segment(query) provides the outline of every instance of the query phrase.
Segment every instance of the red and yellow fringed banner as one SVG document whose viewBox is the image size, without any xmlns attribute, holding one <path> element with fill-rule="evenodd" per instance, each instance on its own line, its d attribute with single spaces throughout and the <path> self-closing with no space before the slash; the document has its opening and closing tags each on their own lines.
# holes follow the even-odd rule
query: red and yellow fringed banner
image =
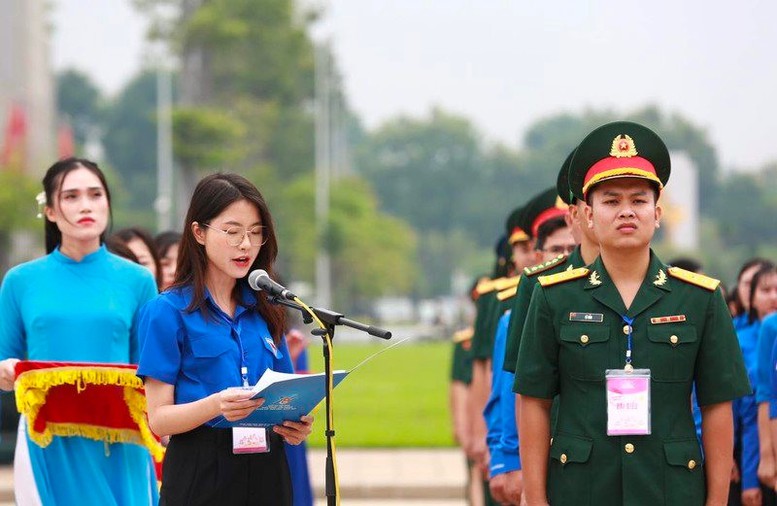
<svg viewBox="0 0 777 506">
<path fill-rule="evenodd" d="M 15 396 L 18 411 L 27 418 L 29 438 L 41 447 L 46 447 L 52 440 L 53 436 L 79 436 L 109 443 L 134 443 L 146 447 L 158 464 L 163 460 L 164 448 L 148 426 L 143 382 L 136 376 L 136 365 L 121 364 L 29 361 L 21 361 L 16 365 Z"/>
</svg>

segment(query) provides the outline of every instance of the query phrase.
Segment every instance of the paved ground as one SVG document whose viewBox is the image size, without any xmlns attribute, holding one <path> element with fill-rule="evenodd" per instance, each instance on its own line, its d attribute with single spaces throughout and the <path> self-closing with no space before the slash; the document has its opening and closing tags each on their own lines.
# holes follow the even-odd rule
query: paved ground
<svg viewBox="0 0 777 506">
<path fill-rule="evenodd" d="M 364 450 L 340 449 L 336 456 L 342 504 L 350 506 L 382 505 L 433 506 L 464 506 L 463 493 L 466 474 L 464 459 L 460 451 L 452 449 L 418 449 Z M 315 497 L 322 498 L 315 506 L 326 505 L 324 486 L 325 452 L 321 450 L 310 450 L 309 462 Z"/>
<path fill-rule="evenodd" d="M 464 506 L 463 493 L 466 472 L 463 456 L 457 449 L 406 449 L 368 450 L 340 449 L 336 455 L 342 506 Z M 309 450 L 309 464 L 315 497 L 319 498 L 315 506 L 326 506 L 324 486 L 325 452 L 321 450 Z M 13 476 L 11 466 L 0 466 L 0 506 L 13 506 Z"/>
</svg>

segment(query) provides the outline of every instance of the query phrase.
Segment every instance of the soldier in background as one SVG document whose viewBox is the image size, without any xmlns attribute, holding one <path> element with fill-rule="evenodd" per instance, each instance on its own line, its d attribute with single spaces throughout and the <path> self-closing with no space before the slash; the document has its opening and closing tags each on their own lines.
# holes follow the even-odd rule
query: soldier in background
<svg viewBox="0 0 777 506">
<path fill-rule="evenodd" d="M 472 378 L 472 342 L 473 330 L 471 326 L 455 332 L 452 339 L 453 343 L 452 361 L 450 373 L 449 399 L 454 439 L 464 451 L 468 445 L 468 440 L 471 435 L 468 407 L 469 390 Z M 483 487 L 481 474 L 471 458 L 467 457 L 467 473 L 466 496 L 470 506 L 483 506 Z M 474 303 L 476 296 L 474 284 L 469 293 L 470 298 Z"/>
<path fill-rule="evenodd" d="M 528 505 L 639 505 L 724 505 L 727 499 L 733 447 L 732 400 L 751 391 L 729 314 L 716 280 L 663 264 L 649 247 L 662 215 L 657 196 L 669 178 L 670 164 L 667 147 L 655 133 L 633 122 L 614 122 L 594 130 L 579 144 L 569 167 L 569 187 L 577 198 L 586 201 L 585 215 L 599 242 L 600 256 L 589 266 L 538 278 L 522 335 L 516 371 L 516 388 L 521 397 L 520 419 L 521 449 L 526 500 Z M 694 381 L 703 414 L 704 460 L 695 434 L 689 400 Z M 550 412 L 552 399 L 558 395 L 558 419 L 551 435 Z"/>
</svg>

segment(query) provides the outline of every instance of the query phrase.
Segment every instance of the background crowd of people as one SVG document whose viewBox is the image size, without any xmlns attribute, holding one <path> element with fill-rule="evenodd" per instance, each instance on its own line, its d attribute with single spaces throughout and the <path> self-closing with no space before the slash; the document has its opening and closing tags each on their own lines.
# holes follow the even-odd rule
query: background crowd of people
<svg viewBox="0 0 777 506">
<path fill-rule="evenodd" d="M 519 382 L 528 391 L 544 388 L 528 385 L 526 373 L 517 376 L 520 336 L 533 335 L 536 328 L 526 329 L 532 317 L 527 312 L 538 277 L 586 266 L 593 269 L 601 246 L 594 232 L 590 197 L 586 202 L 573 193 L 575 167 L 570 171 L 570 156 L 560 170 L 557 188 L 547 191 L 567 204 L 566 224 L 553 215 L 553 198 L 538 206 L 540 195 L 514 210 L 506 220 L 505 235 L 497 242 L 494 273 L 477 281 L 469 291 L 477 312 L 472 327 L 455 333 L 450 394 L 454 436 L 466 454 L 470 472 L 468 503 L 473 504 L 519 504 L 524 490 L 523 436 L 517 432 L 522 413 Z M 730 394 L 733 419 L 733 452 L 730 459 L 729 505 L 755 506 L 777 505 L 777 410 L 775 406 L 777 313 L 777 269 L 770 259 L 753 258 L 743 263 L 734 283 L 728 288 L 705 276 L 701 263 L 690 257 L 676 257 L 661 268 L 688 282 L 719 292 L 726 302 L 752 392 L 746 395 L 736 372 L 738 356 L 730 355 L 731 385 L 712 404 L 722 401 Z M 699 447 L 704 447 L 703 411 L 697 400 L 697 374 L 709 368 L 711 363 L 693 365 L 694 384 L 686 406 L 693 415 Z M 695 304 L 692 300 L 676 301 L 675 317 L 684 321 Z M 668 156 L 664 175 L 657 170 L 647 176 L 649 184 L 661 188 L 668 178 Z M 548 237 L 568 226 L 574 241 L 571 247 Z M 549 466 L 567 464 L 567 455 L 553 450 Z M 578 190 L 590 176 L 590 166 L 578 167 Z M 665 271 L 650 272 L 657 287 L 668 283 Z M 691 472 L 704 457 L 682 461 Z M 596 276 L 586 286 L 592 289 L 603 282 Z M 584 345 L 588 344 L 589 335 L 577 336 Z M 643 173 L 631 173 L 625 177 L 645 178 Z M 660 227 L 660 212 L 656 211 L 655 228 Z M 631 443 L 626 445 L 626 454 L 636 451 Z M 695 323 L 699 337 L 707 331 Z M 632 332 L 630 323 L 624 326 L 623 334 Z M 671 335 L 673 348 L 678 342 L 678 335 Z M 581 313 L 600 319 L 601 313 Z M 610 245 L 611 251 L 620 254 L 621 249 Z M 728 331 L 722 328 L 714 331 L 725 335 Z M 616 505 L 622 499 L 608 498 Z M 660 150 L 656 160 L 666 156 Z M 708 386 L 705 402 L 710 403 Z M 599 155 L 592 163 L 607 156 Z"/>
<path fill-rule="evenodd" d="M 0 291 L 0 389 L 13 391 L 20 361 L 46 361 L 52 363 L 141 364 L 140 376 L 146 381 L 150 426 L 169 448 L 161 476 L 148 449 L 137 444 L 89 436 L 75 428 L 64 436 L 55 435 L 47 446 L 34 443 L 24 415 L 19 423 L 14 463 L 14 491 L 17 504 L 143 505 L 208 504 L 225 499 L 230 504 L 253 504 L 258 498 L 274 504 L 313 505 L 303 442 L 311 429 L 311 417 L 273 427 L 264 452 L 245 455 L 232 452 L 232 431 L 210 427 L 221 416 L 238 421 L 262 403 L 233 388 L 255 383 L 267 368 L 292 372 L 294 366 L 306 368 L 306 339 L 287 325 L 284 308 L 269 305 L 264 294 L 250 289 L 245 279 L 251 269 L 261 268 L 271 272 L 278 247 L 270 213 L 257 187 L 236 174 L 217 174 L 204 178 L 193 198 L 183 233 L 168 231 L 154 236 L 141 228 L 127 228 L 111 233 L 111 194 L 102 170 L 90 160 L 69 157 L 50 166 L 43 180 L 45 201 L 42 207 L 47 255 L 12 268 L 4 277 Z"/>
</svg>

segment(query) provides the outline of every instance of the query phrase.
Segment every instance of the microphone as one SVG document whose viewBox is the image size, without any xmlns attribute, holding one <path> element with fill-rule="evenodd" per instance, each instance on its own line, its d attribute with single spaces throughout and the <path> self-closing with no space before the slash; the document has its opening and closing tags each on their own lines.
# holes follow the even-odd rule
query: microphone
<svg viewBox="0 0 777 506">
<path fill-rule="evenodd" d="M 261 290 L 266 292 L 270 295 L 279 297 L 290 300 L 294 300 L 297 296 L 283 286 L 271 279 L 267 272 L 261 269 L 258 269 L 251 272 L 248 277 L 248 282 L 250 287 L 255 290 Z"/>
</svg>

